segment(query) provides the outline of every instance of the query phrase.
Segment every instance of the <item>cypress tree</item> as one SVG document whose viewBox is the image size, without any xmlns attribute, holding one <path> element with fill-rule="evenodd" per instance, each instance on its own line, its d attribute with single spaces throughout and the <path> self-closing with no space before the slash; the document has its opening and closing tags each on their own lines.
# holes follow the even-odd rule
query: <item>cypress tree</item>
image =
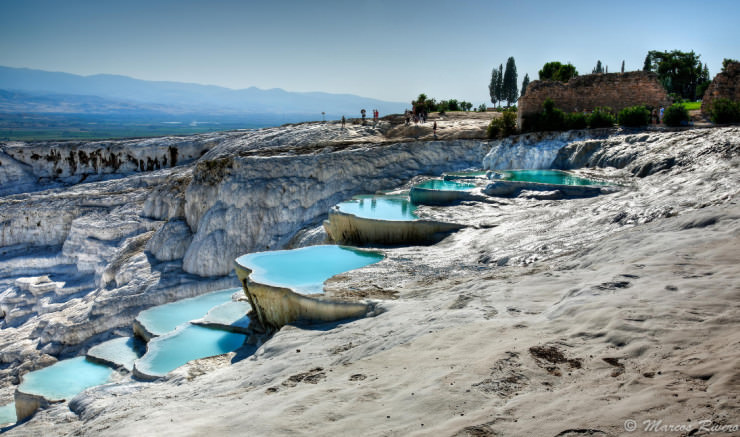
<svg viewBox="0 0 740 437">
<path fill-rule="evenodd" d="M 597 74 L 604 73 L 604 68 L 603 70 L 602 64 L 600 60 L 597 60 L 597 63 L 595 67 L 592 71 L 592 74 L 595 73 Z"/>
<path fill-rule="evenodd" d="M 497 102 L 504 100 L 505 96 L 504 97 L 503 78 L 504 74 L 503 73 L 503 66 L 504 65 L 500 64 L 498 70 L 497 80 L 496 87 L 496 94 Z"/>
<path fill-rule="evenodd" d="M 518 83 L 517 85 L 518 76 L 516 67 L 514 57 L 508 57 L 507 64 L 503 79 L 503 97 L 507 102 L 508 107 L 517 100 L 518 96 Z"/>
<path fill-rule="evenodd" d="M 621 66 L 621 73 L 624 73 L 625 71 L 625 62 L 623 59 Z"/>
<path fill-rule="evenodd" d="M 496 107 L 497 97 L 498 75 L 499 73 L 497 68 L 493 68 L 491 75 L 491 80 L 489 84 L 489 92 L 491 101 Z"/>
<path fill-rule="evenodd" d="M 525 76 L 522 83 L 521 93 L 521 97 L 525 95 L 526 89 L 530 81 L 528 74 L 525 74 Z"/>
</svg>

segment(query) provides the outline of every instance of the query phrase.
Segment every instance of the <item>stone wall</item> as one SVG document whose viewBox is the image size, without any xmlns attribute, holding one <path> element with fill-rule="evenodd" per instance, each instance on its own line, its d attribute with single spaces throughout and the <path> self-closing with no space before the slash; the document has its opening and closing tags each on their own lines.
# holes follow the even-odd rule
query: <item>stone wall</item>
<svg viewBox="0 0 740 437">
<path fill-rule="evenodd" d="M 520 127 L 523 116 L 542 111 L 542 104 L 548 97 L 554 101 L 556 107 L 566 112 L 579 112 L 585 110 L 590 111 L 597 107 L 610 107 L 616 112 L 626 107 L 637 105 L 643 105 L 655 107 L 666 106 L 672 103 L 665 90 L 659 82 L 656 74 L 641 71 L 623 73 L 594 74 L 579 76 L 566 83 L 555 81 L 543 81 L 537 80 L 530 83 L 527 88 L 526 94 L 518 100 L 518 121 Z"/>
<path fill-rule="evenodd" d="M 708 114 L 710 108 L 713 101 L 720 98 L 724 98 L 737 101 L 740 101 L 740 62 L 727 64 L 725 71 L 717 74 L 703 96 L 701 110 L 703 114 Z"/>
</svg>

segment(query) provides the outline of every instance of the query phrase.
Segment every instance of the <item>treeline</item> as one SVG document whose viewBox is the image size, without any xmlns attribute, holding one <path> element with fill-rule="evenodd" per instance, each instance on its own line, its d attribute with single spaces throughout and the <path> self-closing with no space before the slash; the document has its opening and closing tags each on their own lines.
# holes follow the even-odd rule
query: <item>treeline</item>
<svg viewBox="0 0 740 437">
<path fill-rule="evenodd" d="M 416 100 L 412 100 L 411 104 L 415 114 L 423 113 L 457 111 L 469 111 L 473 108 L 473 104 L 470 102 L 455 99 L 443 100 L 438 101 L 434 98 L 430 98 L 425 94 L 423 93 L 418 96 Z M 485 111 L 486 109 L 484 105 L 482 105 L 482 110 Z"/>
</svg>

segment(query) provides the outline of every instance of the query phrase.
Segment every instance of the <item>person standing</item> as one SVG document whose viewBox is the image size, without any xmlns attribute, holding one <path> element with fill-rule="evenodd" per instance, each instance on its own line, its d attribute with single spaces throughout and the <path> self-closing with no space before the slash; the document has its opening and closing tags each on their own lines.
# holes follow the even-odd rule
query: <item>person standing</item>
<svg viewBox="0 0 740 437">
<path fill-rule="evenodd" d="M 433 128 L 433 133 L 436 140 L 437 135 L 436 134 L 437 127 L 437 123 L 438 122 L 434 121 Z"/>
<path fill-rule="evenodd" d="M 664 114 L 664 108 L 661 104 L 659 112 L 659 123 L 661 124 L 664 122 L 662 122 Z"/>
<path fill-rule="evenodd" d="M 341 126 L 344 131 L 345 128 L 345 120 L 346 122 L 345 116 L 342 116 L 341 122 Z"/>
</svg>

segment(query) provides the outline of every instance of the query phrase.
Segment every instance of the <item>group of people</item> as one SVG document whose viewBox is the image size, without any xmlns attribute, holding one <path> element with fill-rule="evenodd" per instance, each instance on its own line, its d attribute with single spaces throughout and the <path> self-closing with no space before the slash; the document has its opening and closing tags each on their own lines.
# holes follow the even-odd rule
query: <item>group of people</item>
<svg viewBox="0 0 740 437">
<path fill-rule="evenodd" d="M 379 110 L 375 109 L 373 109 L 373 122 L 376 126 L 379 120 Z M 362 125 L 365 126 L 366 124 L 366 118 L 367 112 L 365 109 L 361 109 L 360 114 L 361 112 Z M 346 120 L 345 116 L 342 116 L 341 121 L 341 126 L 343 130 L 345 128 Z"/>
<path fill-rule="evenodd" d="M 428 115 L 426 111 L 416 111 L 412 112 L 406 109 L 404 114 L 405 118 L 405 124 L 406 126 L 410 125 L 410 120 L 411 122 L 412 116 L 415 124 L 422 123 L 423 125 L 426 121 Z"/>
<path fill-rule="evenodd" d="M 373 122 L 375 126 L 378 123 L 379 119 L 379 110 L 375 109 L 373 109 Z M 362 123 L 363 127 L 366 123 L 366 111 L 365 109 L 361 109 L 361 113 Z M 342 126 L 344 127 L 344 121 Z"/>
</svg>

